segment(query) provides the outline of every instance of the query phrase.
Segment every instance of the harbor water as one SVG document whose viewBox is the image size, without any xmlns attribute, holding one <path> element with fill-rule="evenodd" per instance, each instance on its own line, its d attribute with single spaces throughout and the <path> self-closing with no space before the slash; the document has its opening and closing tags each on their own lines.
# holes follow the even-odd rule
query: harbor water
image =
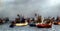
<svg viewBox="0 0 60 31">
<path fill-rule="evenodd" d="M 27 26 L 21 27 L 16 27 L 16 26 L 13 28 L 11 28 L 9 27 L 10 23 L 5 23 L 7 24 L 0 25 L 0 31 L 60 31 L 60 25 L 52 25 L 52 28 L 40 28 Z"/>
</svg>

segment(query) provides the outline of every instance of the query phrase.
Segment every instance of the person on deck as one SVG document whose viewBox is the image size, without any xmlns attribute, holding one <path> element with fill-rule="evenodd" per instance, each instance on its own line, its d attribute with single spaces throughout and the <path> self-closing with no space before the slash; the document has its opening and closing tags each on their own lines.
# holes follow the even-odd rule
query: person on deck
<svg viewBox="0 0 60 31">
<path fill-rule="evenodd" d="M 20 23 L 20 18 L 16 18 L 15 21 L 16 23 Z"/>
<path fill-rule="evenodd" d="M 23 16 L 22 16 L 18 14 L 17 13 L 17 18 L 20 18 L 20 21 L 22 21 Z"/>
<path fill-rule="evenodd" d="M 25 23 L 25 19 L 26 20 L 23 15 L 21 22 L 21 23 Z"/>
</svg>

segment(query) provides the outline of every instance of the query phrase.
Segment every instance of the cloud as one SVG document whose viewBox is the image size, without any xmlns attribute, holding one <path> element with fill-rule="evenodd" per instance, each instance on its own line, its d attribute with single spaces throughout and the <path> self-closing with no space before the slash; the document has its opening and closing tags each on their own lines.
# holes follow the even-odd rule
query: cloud
<svg viewBox="0 0 60 31">
<path fill-rule="evenodd" d="M 45 17 L 50 16 L 55 16 L 55 17 L 59 15 L 60 8 L 59 10 L 60 6 L 60 0 L 1 0 L 1 1 L 0 5 L 1 3 L 0 10 L 0 14 L 1 16 L 0 17 L 5 17 L 7 16 L 13 18 L 11 17 L 16 17 L 16 14 L 21 14 L 29 17 L 33 17 L 35 12 Z M 2 16 L 2 15 L 3 15 L 4 16 Z"/>
</svg>

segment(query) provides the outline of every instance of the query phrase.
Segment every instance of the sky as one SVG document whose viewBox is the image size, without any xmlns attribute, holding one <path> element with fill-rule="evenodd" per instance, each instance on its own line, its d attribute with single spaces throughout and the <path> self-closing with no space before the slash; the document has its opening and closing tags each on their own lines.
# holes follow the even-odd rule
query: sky
<svg viewBox="0 0 60 31">
<path fill-rule="evenodd" d="M 0 17 L 4 17 L 15 18 L 17 14 L 23 15 L 27 17 L 33 17 L 34 15 L 34 13 L 36 13 L 44 17 L 48 17 L 49 16 L 53 17 L 60 16 L 59 12 L 60 14 L 59 10 L 60 12 L 60 0 L 0 0 Z"/>
</svg>

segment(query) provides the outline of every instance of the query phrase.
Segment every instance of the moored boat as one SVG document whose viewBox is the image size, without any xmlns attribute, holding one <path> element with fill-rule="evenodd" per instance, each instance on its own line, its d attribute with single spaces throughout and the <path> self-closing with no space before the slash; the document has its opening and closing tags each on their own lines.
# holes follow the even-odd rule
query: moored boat
<svg viewBox="0 0 60 31">
<path fill-rule="evenodd" d="M 39 28 L 51 28 L 52 26 L 52 24 L 51 23 L 47 24 L 42 24 L 40 23 L 35 25 Z"/>
<path fill-rule="evenodd" d="M 60 17 L 56 17 L 58 18 L 54 21 L 54 25 L 60 25 Z"/>
<path fill-rule="evenodd" d="M 54 25 L 60 25 L 60 22 L 54 22 Z"/>
<path fill-rule="evenodd" d="M 52 28 L 52 22 L 49 18 L 47 19 L 43 19 L 41 23 L 37 23 L 36 26 L 36 27 L 41 28 Z"/>
<path fill-rule="evenodd" d="M 0 24 L 4 24 L 8 22 L 9 20 L 9 18 L 0 18 Z"/>
<path fill-rule="evenodd" d="M 32 23 L 29 24 L 30 27 L 36 27 L 36 24 L 32 22 Z"/>
<path fill-rule="evenodd" d="M 27 26 L 28 24 L 28 22 L 24 22 L 26 23 L 16 23 L 15 26 Z"/>
</svg>

